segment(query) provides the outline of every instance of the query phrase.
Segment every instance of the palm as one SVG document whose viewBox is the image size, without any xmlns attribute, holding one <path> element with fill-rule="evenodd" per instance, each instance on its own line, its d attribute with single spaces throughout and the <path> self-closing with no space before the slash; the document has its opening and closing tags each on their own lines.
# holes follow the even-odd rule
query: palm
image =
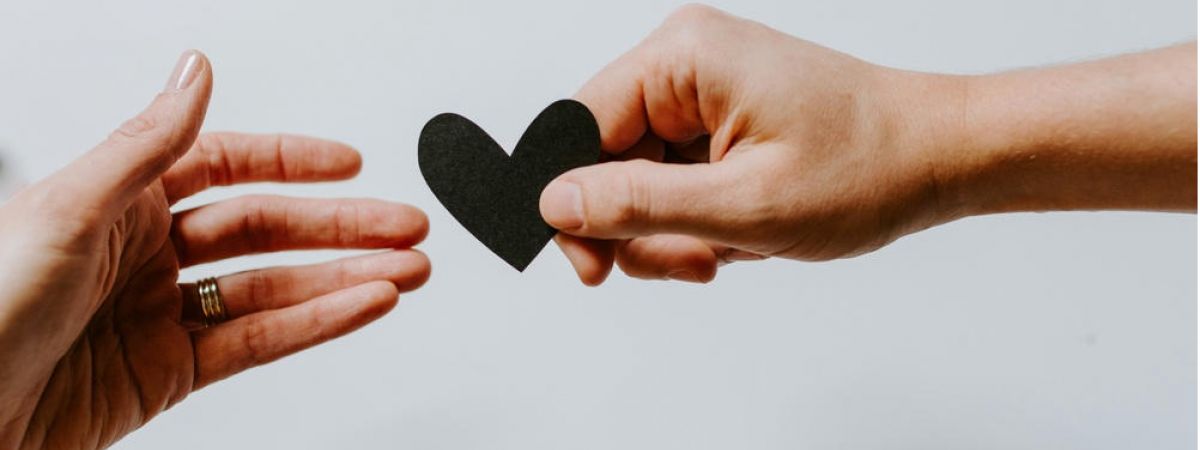
<svg viewBox="0 0 1200 450">
<path fill-rule="evenodd" d="M 308 181 L 344 179 L 358 172 L 358 154 L 344 145 L 295 136 L 201 135 L 192 148 L 161 177 L 133 196 L 122 212 L 98 223 L 70 216 L 81 208 L 54 208 L 54 213 L 41 213 L 47 223 L 74 223 L 65 234 L 39 229 L 37 225 L 16 227 L 39 244 L 13 260 L 32 261 L 30 294 L 9 303 L 44 304 L 53 311 L 32 318 L 52 317 L 54 324 L 42 325 L 9 348 L 31 355 L 29 368 L 11 375 L 0 365 L 0 399 L 15 399 L 13 411 L 0 410 L 0 444 L 14 442 L 25 448 L 100 448 L 114 442 L 197 389 L 231 375 L 345 334 L 381 316 L 395 304 L 397 293 L 417 288 L 428 277 L 428 261 L 421 253 L 407 249 L 422 240 L 428 225 L 422 213 L 411 207 L 370 200 L 342 199 L 315 200 L 264 196 L 241 197 L 172 213 L 171 205 L 211 186 L 254 181 Z M 267 268 L 224 276 L 217 280 L 230 320 L 202 328 L 192 285 L 179 283 L 180 268 L 246 254 L 309 248 L 379 248 L 396 250 L 305 266 Z M 7 204 L 4 217 L 21 217 L 21 211 L 46 210 L 37 206 L 37 194 Z M 0 300 L 0 325 L 6 321 L 4 303 Z M 22 361 L 22 353 L 6 356 Z M 6 336 L 0 326 L 0 345 Z"/>
<path fill-rule="evenodd" d="M 81 441 L 105 446 L 138 427 L 191 392 L 194 375 L 194 355 L 189 330 L 181 319 L 182 293 L 177 283 L 179 264 L 169 235 L 172 219 L 160 182 L 149 189 L 94 243 L 98 250 L 77 273 L 94 274 L 96 278 L 114 281 L 106 292 L 86 292 L 103 287 L 94 285 L 81 286 L 89 298 L 102 299 L 86 329 L 58 362 L 37 406 L 30 428 L 45 431 L 49 448 L 78 446 Z M 103 264 L 116 254 L 121 262 L 116 265 Z"/>
</svg>

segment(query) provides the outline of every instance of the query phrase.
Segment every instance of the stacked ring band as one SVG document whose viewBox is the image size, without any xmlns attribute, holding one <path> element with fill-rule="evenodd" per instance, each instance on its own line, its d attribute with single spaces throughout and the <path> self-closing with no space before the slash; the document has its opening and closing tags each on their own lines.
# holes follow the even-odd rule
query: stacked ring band
<svg viewBox="0 0 1200 450">
<path fill-rule="evenodd" d="M 204 326 L 207 327 L 223 322 L 227 318 L 224 302 L 218 288 L 216 279 L 210 277 L 198 281 L 196 285 L 203 319 Z"/>
</svg>

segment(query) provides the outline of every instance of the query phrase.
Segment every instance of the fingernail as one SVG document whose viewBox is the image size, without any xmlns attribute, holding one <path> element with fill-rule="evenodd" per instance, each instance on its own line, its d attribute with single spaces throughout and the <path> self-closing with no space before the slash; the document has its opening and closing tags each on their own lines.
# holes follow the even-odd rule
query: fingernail
<svg viewBox="0 0 1200 450">
<path fill-rule="evenodd" d="M 668 273 L 668 278 L 679 281 L 683 281 L 697 283 L 701 282 L 700 278 L 693 273 L 689 271 L 685 270 L 681 270 L 672 272 Z"/>
<path fill-rule="evenodd" d="M 754 261 L 766 259 L 766 256 L 737 249 L 731 249 L 721 254 L 721 259 L 731 262 L 736 261 Z"/>
<path fill-rule="evenodd" d="M 164 89 L 166 92 L 183 90 L 187 88 L 191 85 L 199 71 L 200 61 L 200 53 L 194 50 L 186 50 L 180 57 Z"/>
<path fill-rule="evenodd" d="M 581 189 L 579 185 L 570 182 L 560 181 L 551 183 L 542 194 L 542 213 L 547 223 L 556 228 L 564 230 L 576 229 L 583 225 L 583 215 Z"/>
</svg>

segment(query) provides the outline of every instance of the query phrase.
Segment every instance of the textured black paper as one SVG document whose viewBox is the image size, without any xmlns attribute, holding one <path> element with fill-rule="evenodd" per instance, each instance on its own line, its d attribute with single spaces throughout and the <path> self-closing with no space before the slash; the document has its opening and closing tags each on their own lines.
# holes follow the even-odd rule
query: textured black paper
<svg viewBox="0 0 1200 450">
<path fill-rule="evenodd" d="M 594 117 L 585 105 L 572 100 L 560 100 L 545 108 L 526 130 L 510 157 L 488 134 L 468 119 L 452 113 L 439 114 L 426 124 L 419 139 L 418 158 L 422 175 L 437 198 L 458 221 L 483 244 L 519 271 L 523 271 L 557 232 L 541 219 L 538 205 L 541 192 L 551 180 L 571 169 L 596 163 L 600 157 L 600 140 L 598 127 Z"/>
</svg>

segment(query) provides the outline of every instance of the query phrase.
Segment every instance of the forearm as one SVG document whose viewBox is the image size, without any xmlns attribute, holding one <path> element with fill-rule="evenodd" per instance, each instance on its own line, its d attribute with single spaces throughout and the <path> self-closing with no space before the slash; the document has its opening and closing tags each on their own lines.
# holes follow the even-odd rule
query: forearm
<svg viewBox="0 0 1200 450">
<path fill-rule="evenodd" d="M 946 166 L 939 173 L 946 174 L 945 204 L 965 215 L 1018 211 L 1083 210 L 1136 210 L 1195 211 L 1197 198 L 1196 45 L 1192 43 L 1148 52 L 1071 65 L 975 77 L 962 77 L 958 87 L 961 98 L 958 122 L 945 128 L 959 131 L 951 136 Z"/>
</svg>

